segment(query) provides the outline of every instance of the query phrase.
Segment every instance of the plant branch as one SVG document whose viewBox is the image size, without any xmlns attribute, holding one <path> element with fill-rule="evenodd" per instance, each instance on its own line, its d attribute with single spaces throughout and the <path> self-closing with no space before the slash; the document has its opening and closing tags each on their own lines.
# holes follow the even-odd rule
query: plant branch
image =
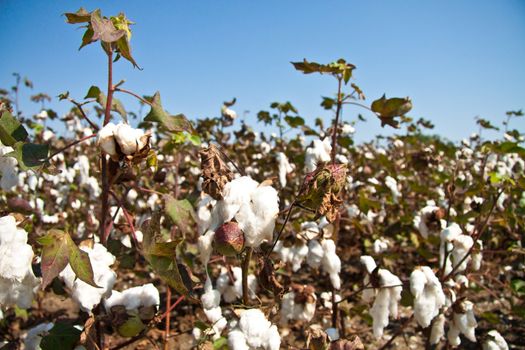
<svg viewBox="0 0 525 350">
<path fill-rule="evenodd" d="M 125 89 L 119 88 L 115 88 L 114 91 L 116 91 L 128 94 L 136 98 L 144 104 L 146 104 L 150 106 L 152 106 L 152 102 L 148 101 L 142 97 L 135 93 L 131 91 Z"/>
<path fill-rule="evenodd" d="M 253 247 L 248 247 L 246 248 L 246 252 L 242 265 L 242 284 L 243 298 L 243 302 L 247 307 L 249 304 L 249 295 L 248 280 L 249 266 L 253 251 Z"/>
<path fill-rule="evenodd" d="M 81 104 L 75 100 L 71 98 L 68 97 L 67 100 L 74 104 L 80 112 L 82 116 L 90 125 L 96 132 L 97 130 L 98 132 L 99 128 L 95 123 L 90 120 L 84 111 Z"/>
<path fill-rule="evenodd" d="M 339 125 L 339 121 L 341 112 L 342 104 L 342 96 L 341 92 L 342 84 L 342 77 L 338 77 L 338 85 L 337 100 L 336 115 L 333 127 L 332 134 L 332 141 L 331 160 L 334 165 L 336 161 L 337 149 L 337 141 Z"/>
<path fill-rule="evenodd" d="M 46 158 L 45 162 L 47 162 L 51 159 L 57 155 L 74 146 L 91 138 L 93 138 L 97 136 L 97 134 L 91 134 L 93 135 L 86 136 L 67 145 L 58 150 L 52 154 L 47 158 Z"/>
</svg>

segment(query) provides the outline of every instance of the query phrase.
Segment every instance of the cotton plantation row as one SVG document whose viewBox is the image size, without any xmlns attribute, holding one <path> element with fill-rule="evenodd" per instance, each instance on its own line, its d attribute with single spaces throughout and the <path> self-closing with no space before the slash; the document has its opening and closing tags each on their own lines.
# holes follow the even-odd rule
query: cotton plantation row
<svg viewBox="0 0 525 350">
<path fill-rule="evenodd" d="M 525 328 L 523 239 L 525 204 L 525 163 L 521 132 L 511 129 L 511 121 L 522 113 L 509 111 L 501 140 L 485 141 L 479 133 L 457 144 L 424 133 L 432 124 L 405 116 L 411 110 L 411 99 L 382 97 L 367 105 L 364 94 L 351 77 L 355 66 L 341 59 L 326 65 L 304 60 L 293 64 L 303 74 L 324 74 L 336 79 L 336 96 L 321 99 L 331 123 L 318 119 L 313 127 L 308 127 L 291 102 L 272 103 L 269 110 L 257 113 L 257 121 L 237 117 L 234 100 L 225 102 L 218 117 L 189 120 L 180 114 L 171 115 L 163 109 L 159 93 L 147 97 L 124 89 L 122 81 L 113 85 L 113 58 L 120 56 L 137 65 L 131 54 L 129 21 L 124 14 L 108 18 L 82 9 L 65 15 L 69 23 L 81 23 L 86 29 L 81 46 L 99 42 L 108 58 L 109 81 L 107 93 L 93 86 L 81 102 L 64 92 L 59 99 L 74 104 L 70 112 L 60 118 L 50 109 L 31 117 L 21 114 L 15 104 L 17 89 L 2 95 L 0 126 L 1 222 L 0 226 L 0 348 L 63 349 L 178 348 L 257 349 L 300 348 L 319 349 L 460 348 L 506 349 L 525 345 L 519 335 Z M 341 110 L 351 108 L 366 108 L 371 121 L 399 128 L 398 135 L 356 145 L 352 136 L 364 128 L 365 117 L 341 121 Z M 124 92 L 137 98 L 149 111 L 146 116 L 133 119 L 116 96 Z M 53 129 L 59 120 L 64 123 L 65 134 L 59 136 Z M 260 132 L 262 124 L 271 125 L 278 133 Z M 496 127 L 484 120 L 478 120 L 481 130 Z M 56 119 L 43 127 L 35 122 Z"/>
</svg>

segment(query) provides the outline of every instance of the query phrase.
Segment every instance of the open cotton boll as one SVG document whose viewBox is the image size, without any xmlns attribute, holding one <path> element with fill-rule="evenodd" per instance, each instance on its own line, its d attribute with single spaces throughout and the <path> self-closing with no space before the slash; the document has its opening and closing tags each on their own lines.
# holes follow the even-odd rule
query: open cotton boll
<svg viewBox="0 0 525 350">
<path fill-rule="evenodd" d="M 217 223 L 219 225 L 223 222 L 231 221 L 244 203 L 249 203 L 251 199 L 251 193 L 258 187 L 258 183 L 249 176 L 242 176 L 229 182 L 224 186 L 223 193 L 223 199 L 216 204 L 218 204 L 215 209 L 219 211 L 222 222 Z M 214 230 L 216 228 L 212 227 L 210 228 Z"/>
<path fill-rule="evenodd" d="M 393 198 L 393 202 L 397 203 L 400 196 L 401 196 L 401 192 L 399 190 L 399 186 L 397 182 L 397 180 L 390 176 L 386 176 L 385 181 L 385 186 L 391 191 Z"/>
<path fill-rule="evenodd" d="M 322 265 L 321 264 L 324 254 L 324 250 L 321 244 L 316 240 L 310 240 L 308 243 L 308 249 L 309 249 L 307 257 L 307 263 L 310 267 L 314 268 L 318 268 Z"/>
<path fill-rule="evenodd" d="M 375 254 L 380 254 L 388 250 L 389 246 L 389 241 L 386 239 L 382 237 L 378 239 L 376 239 L 373 243 L 373 250 Z"/>
<path fill-rule="evenodd" d="M 413 222 L 414 226 L 420 233 L 424 238 L 428 238 L 429 235 L 435 235 L 439 234 L 444 227 L 445 229 L 446 221 L 440 218 L 435 214 L 441 209 L 434 204 L 429 204 L 421 209 L 414 219 Z"/>
<path fill-rule="evenodd" d="M 254 350 L 258 349 L 273 350 L 278 350 L 280 347 L 281 339 L 276 326 L 271 324 L 266 318 L 260 309 L 250 309 L 242 312 L 237 327 L 230 331 L 228 337 L 228 344 L 232 350 L 247 349 Z M 241 333 L 244 338 L 244 343 L 242 340 Z"/>
<path fill-rule="evenodd" d="M 432 325 L 431 333 L 430 338 L 430 344 L 433 345 L 437 344 L 442 339 L 443 339 L 445 333 L 444 329 L 445 321 L 445 315 L 441 314 L 437 316 Z"/>
<path fill-rule="evenodd" d="M 99 130 L 97 137 L 97 145 L 106 153 L 111 156 L 117 156 L 116 145 L 114 135 L 116 129 L 116 125 L 110 122 L 110 123 L 106 124 L 103 128 Z"/>
<path fill-rule="evenodd" d="M 115 256 L 108 252 L 104 246 L 96 242 L 92 248 L 84 246 L 79 248 L 88 254 L 93 270 L 94 276 L 93 280 L 100 288 L 94 287 L 78 279 L 69 264 L 66 267 L 58 276 L 65 281 L 66 287 L 71 290 L 72 298 L 75 302 L 79 304 L 82 310 L 90 313 L 93 308 L 100 303 L 101 299 L 110 295 L 116 280 L 116 273 L 109 268 L 115 261 Z"/>
<path fill-rule="evenodd" d="M 373 332 L 375 337 L 378 338 L 382 337 L 384 329 L 389 323 L 389 317 L 397 318 L 398 310 L 398 303 L 401 298 L 402 287 L 402 283 L 400 279 L 389 271 L 385 269 L 378 269 L 377 274 L 378 282 L 373 291 L 372 289 L 365 289 L 365 291 L 372 291 L 372 292 L 363 293 L 362 297 L 364 300 L 370 302 L 375 293 L 375 299 L 372 307 L 370 310 L 370 314 L 373 319 Z M 365 266 L 368 271 L 376 271 L 375 261 L 370 256 L 362 256 L 361 261 Z M 370 281 L 369 273 L 365 277 L 365 285 L 367 285 Z"/>
<path fill-rule="evenodd" d="M 215 237 L 215 232 L 213 231 L 209 231 L 203 235 L 198 238 L 198 246 L 200 255 L 200 259 L 205 266 L 209 261 L 213 250 L 213 244 L 212 246 L 214 235 Z"/>
<path fill-rule="evenodd" d="M 221 293 L 223 300 L 228 303 L 232 303 L 243 296 L 242 287 L 242 269 L 239 267 L 232 267 L 232 273 L 234 281 L 232 285 L 231 280 L 226 268 L 221 268 L 221 272 L 216 282 L 216 286 L 217 290 Z M 248 274 L 248 280 L 249 298 L 254 300 L 258 288 L 257 279 L 253 274 Z"/>
<path fill-rule="evenodd" d="M 149 283 L 142 286 L 132 287 L 121 292 L 117 291 L 113 291 L 110 297 L 104 301 L 104 305 L 107 312 L 111 312 L 111 307 L 119 305 L 125 306 L 127 310 L 136 310 L 141 307 L 160 306 L 160 298 L 158 289 L 153 284 Z"/>
<path fill-rule="evenodd" d="M 314 171 L 319 163 L 323 162 L 327 162 L 331 159 L 330 155 L 332 147 L 331 148 L 330 140 L 327 136 L 322 142 L 320 139 L 314 140 L 312 146 L 306 149 L 305 164 L 305 168 L 306 172 L 310 172 Z"/>
<path fill-rule="evenodd" d="M 445 296 L 443 292 L 441 284 L 429 266 L 422 266 L 413 271 L 410 277 L 410 288 L 411 292 L 414 297 L 414 315 L 416 320 L 421 327 L 425 328 L 429 326 L 431 322 L 439 313 L 440 308 L 445 304 Z"/>
<path fill-rule="evenodd" d="M 41 349 L 40 345 L 43 337 L 54 327 L 54 323 L 49 322 L 47 323 L 43 323 L 36 326 L 28 330 L 25 336 L 24 343 L 25 350 L 39 350 Z"/>
<path fill-rule="evenodd" d="M 221 295 L 219 291 L 213 288 L 212 284 L 210 279 L 208 278 L 205 283 L 205 293 L 201 296 L 201 300 L 203 307 L 204 312 L 208 320 L 212 324 L 213 338 L 218 339 L 224 329 L 227 325 L 227 320 L 223 317 L 222 312 L 220 305 L 220 301 Z"/>
<path fill-rule="evenodd" d="M 452 268 L 451 253 L 454 247 L 452 241 L 458 236 L 462 235 L 462 231 L 459 225 L 455 223 L 453 223 L 441 231 L 440 238 L 439 266 L 445 266 L 444 273 L 447 274 L 451 272 Z M 445 260 L 445 256 L 447 256 L 446 262 Z"/>
<path fill-rule="evenodd" d="M 294 167 L 290 164 L 288 159 L 286 155 L 282 152 L 278 152 L 276 157 L 277 157 L 279 173 L 279 179 L 281 187 L 286 187 L 287 181 L 286 175 L 294 170 Z"/>
<path fill-rule="evenodd" d="M 340 258 L 336 255 L 336 249 L 334 241 L 330 239 L 326 239 L 328 240 L 323 240 L 321 244 L 323 249 L 324 253 L 321 263 L 324 272 L 328 273 L 333 287 L 336 289 L 340 289 L 341 282 L 339 274 L 341 269 L 341 262 Z"/>
<path fill-rule="evenodd" d="M 273 187 L 266 185 L 259 185 L 251 194 L 249 201 L 243 202 L 235 216 L 240 229 L 244 232 L 245 246 L 257 248 L 264 241 L 272 241 L 276 218 L 279 212 L 279 199 L 277 191 Z"/>
<path fill-rule="evenodd" d="M 34 254 L 31 246 L 27 242 L 27 232 L 23 229 L 17 227 L 15 218 L 11 216 L 5 216 L 0 218 L 0 306 L 16 306 L 25 309 L 30 307 L 35 293 L 39 285 L 39 279 L 35 277 L 31 265 Z"/>
<path fill-rule="evenodd" d="M 0 154 L 0 188 L 5 191 L 11 191 L 17 186 L 18 182 L 18 175 L 17 166 L 18 162 L 15 158 L 11 157 L 4 156 Z M 12 151 L 12 147 L 5 147 L 0 144 L 0 149 L 4 149 L 0 153 L 4 153 L 8 153 Z"/>
<path fill-rule="evenodd" d="M 130 155 L 135 153 L 140 150 L 146 145 L 148 138 L 147 138 L 142 130 L 133 128 L 129 125 L 124 123 L 120 123 L 115 126 L 114 133 L 115 139 L 119 146 L 121 151 L 126 155 Z"/>
<path fill-rule="evenodd" d="M 281 303 L 281 324 L 287 324 L 291 320 L 303 321 L 308 322 L 312 319 L 315 314 L 317 296 L 313 292 L 301 296 L 300 300 L 305 300 L 301 303 L 297 301 L 297 295 L 293 290 L 283 295 Z"/>
<path fill-rule="evenodd" d="M 481 267 L 482 260 L 483 256 L 482 249 L 483 251 L 483 243 L 479 238 L 476 242 L 477 246 L 478 249 L 475 249 L 471 256 L 472 258 L 471 263 L 471 267 L 473 271 L 478 271 Z"/>
<path fill-rule="evenodd" d="M 464 259 L 470 250 L 473 245 L 473 240 L 471 236 L 461 234 L 457 236 L 452 240 L 453 248 L 451 255 L 451 259 L 453 264 L 453 268 L 457 266 L 456 272 L 461 272 L 465 270 L 468 264 L 471 259 L 471 255 Z"/>
<path fill-rule="evenodd" d="M 200 199 L 197 203 L 196 208 L 196 220 L 200 235 L 204 234 L 211 227 L 215 227 L 219 226 L 220 221 L 216 211 L 214 216 L 212 216 L 212 211 L 215 206 L 217 201 L 209 195 L 205 193 L 201 193 Z M 214 217 L 216 218 L 214 221 Z"/>
<path fill-rule="evenodd" d="M 507 343 L 505 340 L 497 330 L 492 330 L 488 332 L 487 338 L 483 344 L 482 347 L 483 350 L 508 350 L 509 348 Z"/>
<path fill-rule="evenodd" d="M 476 342 L 475 331 L 477 324 L 473 310 L 473 305 L 471 301 L 465 300 L 457 307 L 462 310 L 462 312 L 458 312 L 455 310 L 453 314 L 453 319 L 450 323 L 449 330 L 447 334 L 447 338 L 449 342 L 452 346 L 458 346 L 461 342 L 459 335 L 462 333 L 466 338 L 473 342 Z"/>
</svg>

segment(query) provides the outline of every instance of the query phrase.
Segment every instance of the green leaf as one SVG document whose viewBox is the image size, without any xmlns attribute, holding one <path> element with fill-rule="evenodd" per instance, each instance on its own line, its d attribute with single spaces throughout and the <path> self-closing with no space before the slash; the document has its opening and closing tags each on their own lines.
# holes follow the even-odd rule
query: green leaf
<svg viewBox="0 0 525 350">
<path fill-rule="evenodd" d="M 100 88 L 96 86 L 91 86 L 88 91 L 84 99 L 93 98 L 98 100 L 100 96 L 101 92 Z"/>
<path fill-rule="evenodd" d="M 81 23 L 90 22 L 91 18 L 91 14 L 86 10 L 82 7 L 76 12 L 74 13 L 65 13 L 66 18 L 66 22 L 70 24 L 74 24 Z"/>
<path fill-rule="evenodd" d="M 322 97 L 323 99 L 322 103 L 321 101 L 321 106 L 326 110 L 331 110 L 334 106 L 336 102 L 336 100 L 332 98 L 326 97 Z"/>
<path fill-rule="evenodd" d="M 91 262 L 88 253 L 78 248 L 68 234 L 66 234 L 68 238 L 69 249 L 69 263 L 76 276 L 81 280 L 86 283 L 97 288 L 101 288 L 94 282 L 94 275 Z"/>
<path fill-rule="evenodd" d="M 333 74 L 331 75 L 341 74 L 346 84 L 351 76 L 352 70 L 356 68 L 353 64 L 348 63 L 343 59 L 339 59 L 338 61 L 327 64 L 321 64 L 314 62 L 310 62 L 303 58 L 303 62 L 290 62 L 294 65 L 295 69 L 301 71 L 305 74 L 317 73 L 324 74 Z"/>
<path fill-rule="evenodd" d="M 219 350 L 228 349 L 228 339 L 224 337 L 221 337 L 219 338 L 213 342 L 213 349 L 215 350 Z"/>
<path fill-rule="evenodd" d="M 479 316 L 482 318 L 486 320 L 493 325 L 501 323 L 499 318 L 495 313 L 486 311 L 488 312 L 484 312 Z"/>
<path fill-rule="evenodd" d="M 511 281 L 511 288 L 516 294 L 521 295 L 525 294 L 525 281 L 520 279 L 515 279 Z"/>
<path fill-rule="evenodd" d="M 95 86 L 91 86 L 88 91 L 84 99 L 93 98 L 100 104 L 102 108 L 106 108 L 107 99 L 106 95 L 101 91 L 99 87 Z M 116 112 L 120 114 L 127 123 L 127 113 L 123 105 L 119 99 L 113 98 L 112 103 L 111 110 Z"/>
<path fill-rule="evenodd" d="M 151 109 L 147 116 L 143 120 L 151 122 L 156 122 L 160 124 L 169 131 L 174 132 L 179 132 L 186 131 L 190 133 L 195 133 L 194 129 L 189 121 L 183 114 L 179 114 L 174 116 L 169 115 L 163 108 L 161 102 L 160 93 L 156 92 L 153 97 L 151 101 Z"/>
<path fill-rule="evenodd" d="M 44 236 L 39 238 L 37 242 L 43 246 L 41 260 L 42 282 L 42 288 L 44 289 L 47 285 L 51 283 L 54 278 L 67 266 L 69 259 L 70 245 L 68 241 L 69 235 L 63 231 L 52 229 Z"/>
<path fill-rule="evenodd" d="M 28 135 L 27 131 L 21 123 L 7 111 L 2 113 L 0 120 L 0 141 L 6 146 L 11 146 L 18 142 L 26 140 Z"/>
<path fill-rule="evenodd" d="M 290 127 L 294 128 L 299 127 L 305 124 L 305 123 L 304 119 L 298 116 L 285 116 L 285 120 L 289 125 Z"/>
<path fill-rule="evenodd" d="M 181 200 L 177 200 L 171 196 L 167 195 L 164 197 L 166 213 L 171 219 L 178 228 L 184 233 L 191 233 L 193 228 L 193 224 L 195 221 L 195 215 L 192 204 L 186 199 Z"/>
<path fill-rule="evenodd" d="M 31 170 L 36 170 L 42 166 L 47 159 L 49 151 L 49 146 L 47 145 L 28 143 L 18 142 L 12 146 L 14 150 L 6 155 L 17 159 L 19 167 L 24 171 Z"/>
<path fill-rule="evenodd" d="M 412 104 L 410 98 L 389 98 L 388 100 L 384 94 L 380 99 L 374 101 L 371 106 L 372 111 L 376 113 L 381 120 L 381 127 L 387 124 L 397 129 L 399 124 L 394 118 L 395 117 L 402 116 L 407 113 L 412 109 Z"/>
<path fill-rule="evenodd" d="M 121 38 L 126 35 L 126 30 L 118 30 L 110 19 L 102 18 L 99 8 L 91 13 L 91 23 L 94 33 L 92 39 L 93 41 L 100 40 L 106 43 L 110 43 L 118 41 Z"/>
<path fill-rule="evenodd" d="M 131 53 L 131 47 L 130 47 L 128 39 L 124 36 L 117 41 L 117 45 L 118 51 L 122 57 L 123 57 L 131 63 L 136 68 L 141 69 L 136 62 Z"/>
<path fill-rule="evenodd" d="M 143 250 L 145 258 L 149 263 L 156 274 L 179 293 L 183 295 L 188 295 L 192 288 L 190 282 L 184 280 L 179 270 L 175 255 L 176 247 L 183 239 L 179 239 L 173 242 L 160 242 L 161 235 L 160 230 L 160 212 L 154 212 L 152 218 L 144 224 L 143 231 Z"/>
<path fill-rule="evenodd" d="M 41 341 L 40 346 L 42 350 L 57 350 L 55 349 L 67 350 L 74 349 L 80 339 L 81 331 L 73 326 L 61 323 L 56 323 L 53 327 L 48 333 L 47 335 L 43 337 Z"/>
</svg>

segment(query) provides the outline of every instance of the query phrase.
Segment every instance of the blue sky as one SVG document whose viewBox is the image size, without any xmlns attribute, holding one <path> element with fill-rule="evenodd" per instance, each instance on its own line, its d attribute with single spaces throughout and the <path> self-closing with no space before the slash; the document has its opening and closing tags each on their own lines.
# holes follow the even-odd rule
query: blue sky
<svg viewBox="0 0 525 350">
<path fill-rule="evenodd" d="M 160 90 L 165 108 L 172 113 L 183 113 L 192 118 L 218 115 L 222 102 L 236 96 L 238 114 L 249 109 L 248 120 L 255 124 L 255 115 L 274 101 L 291 101 L 308 121 L 316 117 L 331 118 L 319 105 L 321 97 L 334 93 L 335 81 L 326 76 L 306 76 L 295 71 L 289 62 L 305 58 L 327 63 L 342 57 L 356 65 L 355 81 L 364 91 L 370 102 L 385 93 L 389 96 L 411 96 L 414 106 L 410 115 L 431 120 L 436 126 L 435 132 L 453 140 L 458 140 L 477 130 L 474 117 L 479 116 L 500 124 L 506 110 L 525 108 L 525 2 L 518 0 L 495 1 L 473 0 L 305 1 L 278 0 L 266 1 L 74 1 L 69 0 L 33 1 L 0 0 L 0 40 L 1 44 L 0 87 L 10 87 L 13 81 L 12 72 L 18 72 L 35 82 L 34 92 L 45 92 L 54 96 L 69 89 L 73 97 L 80 99 L 91 85 L 106 86 L 105 57 L 97 43 L 77 51 L 83 32 L 66 23 L 62 13 L 76 11 L 81 5 L 89 10 L 101 8 L 104 15 L 116 15 L 120 10 L 137 23 L 133 28 L 132 46 L 135 59 L 144 70 L 139 72 L 123 59 L 115 65 L 115 81 L 126 78 L 126 86 L 142 95 Z M 358 126 L 356 139 L 365 140 L 389 130 L 380 128 L 380 122 L 365 111 L 369 123 Z M 361 110 L 352 107 L 345 110 L 344 117 L 352 121 Z M 62 113 L 71 107 L 65 102 L 54 102 L 51 106 Z M 27 101 L 24 112 L 36 112 L 38 107 Z M 123 98 L 128 110 L 136 109 L 136 102 Z M 513 122 L 515 127 L 525 130 L 524 118 Z"/>
</svg>

